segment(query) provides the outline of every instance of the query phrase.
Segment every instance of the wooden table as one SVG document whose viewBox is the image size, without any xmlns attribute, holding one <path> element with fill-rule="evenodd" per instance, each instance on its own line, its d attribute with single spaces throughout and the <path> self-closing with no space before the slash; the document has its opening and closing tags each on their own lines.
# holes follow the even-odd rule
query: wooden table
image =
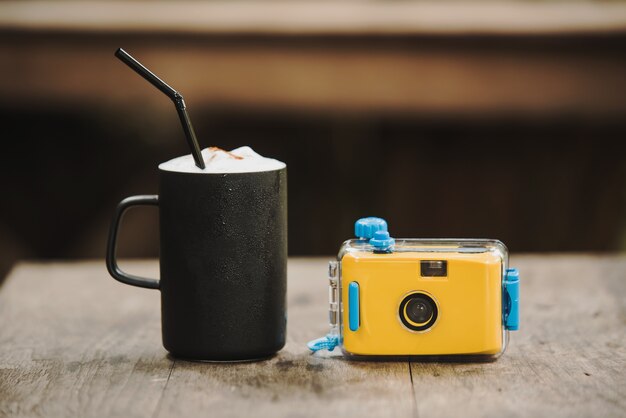
<svg viewBox="0 0 626 418">
<path fill-rule="evenodd" d="M 101 417 L 291 416 L 298 417 L 354 416 L 427 417 L 473 416 L 626 416 L 626 257 L 620 256 L 515 256 L 511 263 L 520 268 L 522 276 L 522 323 L 504 356 L 492 363 L 350 362 L 334 354 L 310 355 L 304 343 L 326 333 L 327 290 L 325 259 L 291 259 L 289 267 L 289 325 L 287 346 L 276 357 L 256 363 L 223 364 L 195 363 L 172 359 L 161 346 L 158 292 L 123 286 L 109 277 L 102 262 L 22 263 L 15 267 L 0 291 L 0 416 Z M 129 271 L 157 276 L 157 263 L 153 261 L 125 263 Z"/>
</svg>

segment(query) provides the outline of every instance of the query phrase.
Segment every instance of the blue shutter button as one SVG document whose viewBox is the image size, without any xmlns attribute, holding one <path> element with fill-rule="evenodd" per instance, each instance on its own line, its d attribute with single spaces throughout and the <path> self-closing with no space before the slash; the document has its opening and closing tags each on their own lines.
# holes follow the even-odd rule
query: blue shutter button
<svg viewBox="0 0 626 418">
<path fill-rule="evenodd" d="M 368 217 L 366 218 L 362 218 L 356 221 L 354 226 L 355 236 L 362 239 L 372 239 L 377 231 L 387 231 L 387 223 L 384 219 L 376 217 Z"/>
<path fill-rule="evenodd" d="M 384 252 L 389 251 L 395 243 L 395 239 L 391 238 L 389 232 L 385 231 L 376 231 L 373 238 L 369 239 L 369 244 L 375 247 L 376 251 L 380 251 Z"/>
</svg>

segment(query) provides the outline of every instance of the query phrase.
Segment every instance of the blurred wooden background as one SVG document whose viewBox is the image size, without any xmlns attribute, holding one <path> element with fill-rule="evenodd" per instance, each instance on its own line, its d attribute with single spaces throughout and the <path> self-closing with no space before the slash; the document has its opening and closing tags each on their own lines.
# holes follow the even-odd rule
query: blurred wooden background
<svg viewBox="0 0 626 418">
<path fill-rule="evenodd" d="M 120 45 L 184 94 L 201 144 L 231 148 L 248 144 L 261 153 L 288 162 L 290 254 L 332 254 L 351 233 L 351 225 L 356 217 L 374 214 L 388 218 L 393 235 L 408 237 L 490 237 L 503 239 L 513 251 L 614 251 L 626 248 L 626 58 L 626 4 L 621 2 L 420 2 L 348 1 L 74 2 L 0 1 L 0 117 L 3 149 L 0 176 L 3 203 L 0 207 L 0 272 L 18 258 L 102 257 L 109 220 L 116 202 L 129 194 L 157 193 L 156 164 L 187 152 L 176 115 L 169 101 L 112 56 Z M 127 217 L 120 253 L 129 256 L 155 256 L 159 250 L 156 210 L 138 210 Z"/>
</svg>

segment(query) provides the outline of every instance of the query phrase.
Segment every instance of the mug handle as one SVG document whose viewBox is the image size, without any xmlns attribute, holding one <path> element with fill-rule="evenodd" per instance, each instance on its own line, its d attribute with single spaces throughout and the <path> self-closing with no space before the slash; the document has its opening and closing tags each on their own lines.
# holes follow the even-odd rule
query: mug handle
<svg viewBox="0 0 626 418">
<path fill-rule="evenodd" d="M 107 247 L 106 264 L 108 271 L 112 277 L 120 282 L 130 285 L 144 288 L 159 289 L 159 280 L 155 279 L 145 278 L 125 273 L 118 266 L 116 257 L 117 243 L 117 236 L 121 219 L 126 210 L 133 206 L 141 205 L 144 206 L 158 206 L 158 195 L 139 195 L 125 198 L 118 204 L 113 217 L 109 232 Z"/>
</svg>

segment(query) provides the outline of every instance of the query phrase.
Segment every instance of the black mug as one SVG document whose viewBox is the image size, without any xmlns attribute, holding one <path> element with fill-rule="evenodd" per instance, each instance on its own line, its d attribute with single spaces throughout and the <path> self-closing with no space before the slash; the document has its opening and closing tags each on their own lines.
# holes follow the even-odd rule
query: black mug
<svg viewBox="0 0 626 418">
<path fill-rule="evenodd" d="M 118 281 L 136 286 L 161 290 L 162 334 L 164 347 L 174 356 L 194 360 L 225 361 L 251 360 L 271 356 L 284 346 L 286 330 L 287 220 L 287 176 L 284 164 L 279 170 L 218 174 L 167 171 L 159 167 L 160 183 L 159 195 L 134 196 L 122 200 L 117 207 L 110 229 L 106 261 L 109 273 Z M 134 205 L 153 205 L 159 207 L 160 233 L 160 280 L 144 278 L 125 273 L 118 267 L 116 259 L 116 239 L 120 221 L 125 211 Z"/>
</svg>

